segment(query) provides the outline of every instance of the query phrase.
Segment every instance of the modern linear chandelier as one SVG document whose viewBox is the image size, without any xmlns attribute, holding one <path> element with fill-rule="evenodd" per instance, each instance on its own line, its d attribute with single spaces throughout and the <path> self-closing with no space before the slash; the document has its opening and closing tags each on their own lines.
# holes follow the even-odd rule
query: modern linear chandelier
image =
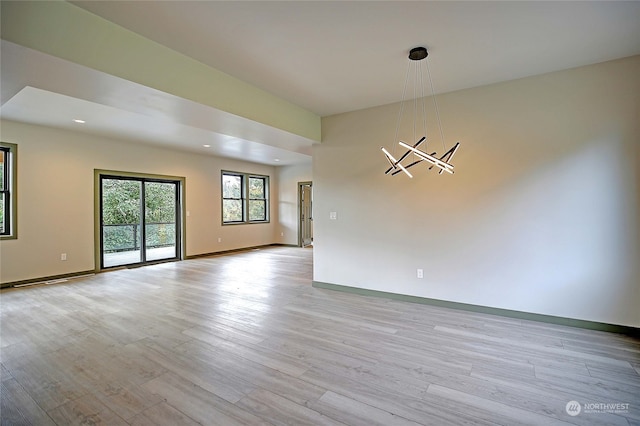
<svg viewBox="0 0 640 426">
<path fill-rule="evenodd" d="M 428 153 L 427 148 L 427 120 L 424 76 L 425 78 L 424 67 L 425 63 L 437 120 L 443 149 L 446 149 L 444 143 L 444 134 L 442 128 L 439 111 L 430 71 L 428 59 L 426 60 L 428 53 L 426 47 L 415 47 L 409 51 L 409 60 L 396 128 L 394 141 L 398 141 L 398 145 L 407 150 L 396 160 L 395 152 L 396 146 L 393 154 L 383 147 L 381 148 L 390 166 L 384 173 L 394 175 L 403 172 L 412 179 L 413 175 L 407 169 L 423 162 L 430 164 L 429 170 L 435 167 L 439 169 L 439 174 L 445 172 L 453 174 L 454 167 L 450 162 L 460 145 L 459 141 L 441 156 L 437 157 L 435 152 Z M 407 94 L 407 87 L 413 85 L 413 119 L 412 124 L 413 138 L 418 141 L 411 145 L 397 138 L 401 128 Z M 418 133 L 421 124 L 423 132 L 418 140 Z M 421 116 L 423 123 L 418 123 Z"/>
</svg>

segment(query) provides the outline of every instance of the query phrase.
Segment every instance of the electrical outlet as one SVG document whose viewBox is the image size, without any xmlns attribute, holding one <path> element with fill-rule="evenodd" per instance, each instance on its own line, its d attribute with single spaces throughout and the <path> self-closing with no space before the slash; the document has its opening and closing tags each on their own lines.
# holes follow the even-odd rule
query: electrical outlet
<svg viewBox="0 0 640 426">
<path fill-rule="evenodd" d="M 60 258 L 61 261 L 66 261 L 67 259 L 67 254 L 65 253 L 61 253 Z"/>
<path fill-rule="evenodd" d="M 421 279 L 425 277 L 424 276 L 423 269 L 417 269 L 417 278 Z"/>
<path fill-rule="evenodd" d="M 218 239 L 218 243 L 221 243 L 222 242 L 222 238 L 220 236 Z"/>
<path fill-rule="evenodd" d="M 284 236 L 284 232 L 281 232 L 280 236 L 283 237 Z"/>
</svg>

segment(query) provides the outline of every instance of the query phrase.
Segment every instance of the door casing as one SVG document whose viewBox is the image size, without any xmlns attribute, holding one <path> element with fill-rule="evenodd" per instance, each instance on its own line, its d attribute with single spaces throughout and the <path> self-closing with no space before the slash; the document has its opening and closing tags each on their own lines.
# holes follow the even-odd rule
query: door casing
<svg viewBox="0 0 640 426">
<path fill-rule="evenodd" d="M 298 244 L 301 248 L 313 244 L 313 218 L 312 195 L 312 183 L 310 180 L 305 182 L 298 182 Z M 308 196 L 305 198 L 305 193 Z"/>
<path fill-rule="evenodd" d="M 179 224 L 178 225 L 180 237 L 176 244 L 177 256 L 178 260 L 184 259 L 186 243 L 186 226 L 184 218 L 186 217 L 185 204 L 186 181 L 185 177 L 177 176 L 150 174 L 98 169 L 94 169 L 94 270 L 98 272 L 102 271 L 101 256 L 102 249 L 101 244 L 101 178 L 104 177 L 130 178 L 137 179 L 163 181 L 173 181 L 178 183 L 179 199 L 178 197 L 179 208 L 176 220 Z"/>
</svg>

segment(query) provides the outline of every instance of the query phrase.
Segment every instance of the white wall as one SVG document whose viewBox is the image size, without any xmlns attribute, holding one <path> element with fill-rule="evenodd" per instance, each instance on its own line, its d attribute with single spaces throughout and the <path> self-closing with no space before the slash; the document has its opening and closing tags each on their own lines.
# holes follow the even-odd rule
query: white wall
<svg viewBox="0 0 640 426">
<path fill-rule="evenodd" d="M 310 161 L 308 164 L 282 167 L 278 168 L 277 173 L 279 184 L 279 191 L 278 196 L 279 204 L 278 208 L 280 227 L 278 237 L 280 243 L 292 245 L 298 245 L 299 241 L 298 232 L 299 234 L 298 223 L 299 216 L 298 195 L 298 183 L 312 181 L 312 165 Z"/>
<path fill-rule="evenodd" d="M 393 134 L 399 105 L 390 105 L 323 118 L 323 143 L 314 147 L 313 167 L 315 207 L 314 281 L 561 317 L 639 327 L 640 323 L 640 274 L 637 264 L 640 257 L 640 56 L 437 96 L 448 149 L 458 139 L 462 145 L 453 162 L 457 173 L 441 176 L 421 165 L 413 168 L 414 180 L 401 174 L 393 177 L 383 175 L 387 165 L 379 146 L 394 150 Z M 443 152 L 432 110 L 428 150 Z M 425 269 L 425 279 L 416 279 L 416 268 Z M 331 211 L 337 212 L 337 220 L 328 220 Z"/>
<path fill-rule="evenodd" d="M 186 178 L 186 208 L 190 214 L 186 219 L 186 256 L 275 243 L 278 226 L 278 178 L 274 167 L 214 157 L 183 153 L 52 128 L 2 121 L 0 138 L 5 142 L 18 144 L 18 239 L 0 241 L 0 282 L 11 282 L 90 270 L 94 270 L 94 169 L 101 169 L 152 174 L 182 176 Z M 221 226 L 221 169 L 269 175 L 271 184 L 271 222 L 267 224 L 254 224 L 227 226 Z M 68 261 L 60 261 L 60 253 L 67 253 Z"/>
</svg>

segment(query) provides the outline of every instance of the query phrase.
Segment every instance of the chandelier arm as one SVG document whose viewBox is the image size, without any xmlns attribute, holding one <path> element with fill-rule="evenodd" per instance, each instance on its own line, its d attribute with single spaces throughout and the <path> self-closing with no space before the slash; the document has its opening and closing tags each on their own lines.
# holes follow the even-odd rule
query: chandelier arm
<svg viewBox="0 0 640 426">
<path fill-rule="evenodd" d="M 390 164 L 391 166 L 386 172 L 385 170 L 385 174 L 388 174 L 392 169 L 396 169 L 396 167 L 395 165 L 388 156 L 385 155 L 385 157 Z"/>
<path fill-rule="evenodd" d="M 459 148 L 460 144 L 458 141 L 452 148 L 441 156 L 440 159 L 448 163 L 450 163 L 450 162 L 458 148 Z M 430 171 L 433 167 L 433 164 L 429 169 Z M 439 173 L 440 174 L 442 174 L 442 168 Z"/>
<path fill-rule="evenodd" d="M 452 159 L 460 145 L 460 142 L 457 142 L 447 153 L 443 154 L 443 155 L 440 159 L 447 162 L 448 163 L 450 163 Z M 443 170 L 441 169 L 438 174 L 442 174 Z"/>
<path fill-rule="evenodd" d="M 398 144 L 412 151 L 419 156 L 432 163 L 440 167 L 449 168 L 453 168 L 454 166 L 420 150 L 417 149 L 401 141 Z"/>
<path fill-rule="evenodd" d="M 394 167 L 397 166 L 411 178 L 413 177 L 413 175 L 407 171 L 407 169 L 394 158 L 393 157 L 383 146 L 382 149 L 382 153 L 383 151 L 385 156 L 386 155 L 388 160 L 391 162 Z"/>
<path fill-rule="evenodd" d="M 457 150 L 460 144 L 458 141 L 457 143 L 440 157 L 440 161 L 441 160 L 448 162 L 449 162 Z M 445 158 L 445 157 L 447 157 L 446 161 Z"/>
<path fill-rule="evenodd" d="M 407 150 L 400 158 L 398 161 L 399 162 L 403 161 L 411 152 L 410 150 Z M 413 148 L 416 148 L 427 138 L 423 137 L 420 140 L 413 145 Z"/>
<path fill-rule="evenodd" d="M 411 152 L 411 151 L 407 150 L 397 161 L 398 163 L 402 162 Z M 388 174 L 391 170 L 396 168 L 395 166 L 387 156 L 387 160 L 391 163 L 391 167 L 385 171 L 385 174 Z M 415 145 L 414 143 L 413 147 L 416 148 L 425 140 L 425 137 L 422 137 Z"/>
<path fill-rule="evenodd" d="M 407 171 L 405 167 L 401 164 L 383 147 L 381 147 L 381 149 L 387 158 L 394 168 L 397 166 L 398 167 L 406 174 L 411 178 L 413 177 L 410 172 Z"/>
<path fill-rule="evenodd" d="M 388 175 L 391 170 L 396 169 L 391 175 L 394 176 L 401 172 L 403 170 L 397 170 L 392 163 L 390 167 L 384 172 L 385 176 L 387 173 Z M 398 163 L 402 162 L 410 153 L 411 155 L 411 151 L 408 150 L 398 159 Z M 405 166 L 406 169 L 424 161 L 425 160 L 421 159 L 416 161 L 415 161 L 407 166 Z M 420 140 L 413 145 L 414 148 L 417 148 L 426 138 L 423 136 Z M 435 152 L 430 155 L 436 155 L 436 153 Z M 391 162 L 388 157 L 386 158 Z"/>
<path fill-rule="evenodd" d="M 411 178 L 413 177 L 411 173 L 403 166 L 400 164 L 398 164 L 398 165 L 402 171 L 406 174 Z"/>
<path fill-rule="evenodd" d="M 413 151 L 414 153 L 428 162 L 431 163 L 437 167 L 450 173 L 453 173 L 453 165 L 452 165 L 424 152 L 414 148 L 408 145 L 401 141 L 400 140 L 399 144 L 404 147 Z"/>
<path fill-rule="evenodd" d="M 415 162 L 408 164 L 410 165 L 405 166 L 406 169 L 408 169 L 413 166 L 425 160 L 421 159 L 418 159 L 420 160 L 414 161 Z M 392 175 L 393 176 L 401 172 L 401 170 L 397 170 L 393 172 Z"/>
<path fill-rule="evenodd" d="M 395 162 L 395 160 L 391 155 L 385 148 L 381 148 L 385 156 L 385 157 L 391 166 L 386 172 L 385 170 L 385 174 L 388 174 L 392 169 L 396 169 L 397 168 Z"/>
<path fill-rule="evenodd" d="M 411 152 L 412 151 L 407 150 L 398 160 L 397 162 L 399 163 L 403 161 Z M 425 139 L 425 137 L 423 137 L 415 144 L 412 146 L 415 148 L 421 144 Z M 391 168 L 390 168 L 385 171 L 385 174 L 387 174 L 393 169 Z M 414 164 L 419 162 L 423 160 L 419 160 L 414 163 Z M 407 169 L 411 166 L 406 166 Z"/>
</svg>

